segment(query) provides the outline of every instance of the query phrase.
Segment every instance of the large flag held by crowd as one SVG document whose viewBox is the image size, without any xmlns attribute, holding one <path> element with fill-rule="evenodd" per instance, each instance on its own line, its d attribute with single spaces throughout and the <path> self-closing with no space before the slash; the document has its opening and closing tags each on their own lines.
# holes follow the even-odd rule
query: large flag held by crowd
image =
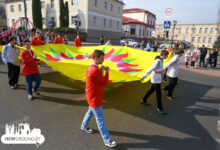
<svg viewBox="0 0 220 150">
<path fill-rule="evenodd" d="M 109 66 L 110 70 L 110 75 L 109 77 L 111 82 L 115 83 L 120 82 L 127 82 L 139 80 L 142 76 L 149 68 L 155 60 L 155 57 L 160 54 L 156 52 L 148 52 L 140 50 L 127 47 L 117 46 L 105 46 L 107 45 L 100 46 L 76 47 L 63 44 L 47 44 L 40 46 L 32 46 L 32 49 L 37 57 L 39 59 L 55 70 L 59 72 L 72 79 L 81 81 L 85 83 L 86 73 L 89 66 L 93 61 L 93 54 L 94 50 L 102 50 L 105 54 L 105 60 L 103 65 Z M 163 62 L 165 63 L 170 60 L 171 56 L 170 56 Z M 147 82 L 150 78 L 150 75 L 143 81 Z M 20 51 L 24 49 L 23 47 L 18 47 Z M 2 51 L 3 46 L 1 46 L 0 51 Z"/>
</svg>

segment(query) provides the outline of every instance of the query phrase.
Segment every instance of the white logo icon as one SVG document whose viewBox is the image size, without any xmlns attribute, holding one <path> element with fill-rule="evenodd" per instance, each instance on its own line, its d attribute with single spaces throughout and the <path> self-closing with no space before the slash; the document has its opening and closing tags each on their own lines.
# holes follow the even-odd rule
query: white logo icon
<svg viewBox="0 0 220 150">
<path fill-rule="evenodd" d="M 12 124 L 10 125 L 6 124 L 5 129 L 5 133 L 1 138 L 2 143 L 7 144 L 36 144 L 37 147 L 42 144 L 45 140 L 45 137 L 41 134 L 41 130 L 36 128 L 32 129 L 31 131 L 30 126 L 28 123 L 20 123 L 18 124 Z"/>
</svg>

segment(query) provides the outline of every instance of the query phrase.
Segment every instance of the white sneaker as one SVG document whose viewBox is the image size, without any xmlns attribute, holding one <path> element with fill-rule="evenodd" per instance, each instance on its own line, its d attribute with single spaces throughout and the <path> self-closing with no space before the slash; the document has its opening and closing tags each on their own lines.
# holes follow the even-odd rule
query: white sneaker
<svg viewBox="0 0 220 150">
<path fill-rule="evenodd" d="M 93 133 L 93 130 L 88 127 L 89 128 L 85 128 L 81 127 L 80 129 L 83 131 L 84 131 L 90 134 Z"/>
<path fill-rule="evenodd" d="M 28 95 L 28 99 L 31 100 L 33 100 L 33 96 L 32 95 Z"/>
<path fill-rule="evenodd" d="M 104 142 L 105 145 L 112 148 L 113 146 L 114 148 L 117 144 L 117 142 L 112 140 L 111 140 Z"/>
</svg>

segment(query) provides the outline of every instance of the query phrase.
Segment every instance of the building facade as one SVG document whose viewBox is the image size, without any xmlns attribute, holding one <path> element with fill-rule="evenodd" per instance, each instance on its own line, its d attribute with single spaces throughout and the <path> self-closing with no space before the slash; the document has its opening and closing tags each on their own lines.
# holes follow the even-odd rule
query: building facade
<svg viewBox="0 0 220 150">
<path fill-rule="evenodd" d="M 123 6 L 124 4 L 122 0 L 63 0 L 68 2 L 69 6 L 69 27 L 75 28 L 76 16 L 78 16 L 78 20 L 79 30 L 87 33 L 87 41 L 99 41 L 99 36 L 103 35 L 107 38 L 117 41 L 119 41 L 121 37 L 122 15 Z M 60 26 L 59 16 L 60 16 L 59 0 L 41 0 L 41 7 L 43 22 L 43 27 L 46 28 L 50 26 L 50 22 L 54 22 L 56 28 Z M 6 5 L 7 25 L 12 26 L 19 17 L 24 17 L 24 4 L 23 0 L 6 0 Z M 27 8 L 27 16 L 32 22 L 32 0 L 26 0 Z"/>
<path fill-rule="evenodd" d="M 152 40 L 153 36 L 152 32 L 153 33 L 155 29 L 155 26 L 156 16 L 152 13 L 146 10 L 142 9 L 134 8 L 136 9 L 124 9 L 123 12 L 123 27 L 122 25 L 123 33 L 123 37 L 128 38 L 133 38 L 141 40 L 145 39 L 146 40 Z"/>
<path fill-rule="evenodd" d="M 169 31 L 169 35 L 167 39 L 167 40 L 171 40 L 186 41 L 191 43 L 192 45 L 200 47 L 203 45 L 204 45 L 209 48 L 213 48 L 213 46 L 217 38 L 220 34 L 220 24 L 179 24 L 178 26 L 177 24 L 174 31 L 174 26 L 171 26 L 171 28 Z M 156 39 L 165 38 L 165 33 L 163 27 L 163 25 L 156 25 Z"/>
</svg>

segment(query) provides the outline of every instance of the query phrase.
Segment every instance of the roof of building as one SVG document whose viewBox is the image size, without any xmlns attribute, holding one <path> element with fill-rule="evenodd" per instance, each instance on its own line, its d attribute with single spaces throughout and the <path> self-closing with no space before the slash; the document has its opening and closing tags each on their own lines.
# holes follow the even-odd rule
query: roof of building
<svg viewBox="0 0 220 150">
<path fill-rule="evenodd" d="M 123 22 L 123 24 L 130 24 L 128 23 L 135 24 L 142 24 L 147 25 L 147 24 L 138 20 L 131 18 L 123 16 L 122 18 Z"/>
<path fill-rule="evenodd" d="M 149 13 L 156 17 L 156 15 L 144 9 L 137 8 L 134 8 L 130 9 L 124 9 L 123 11 L 124 15 L 126 13 L 135 13 L 144 12 Z"/>
</svg>

